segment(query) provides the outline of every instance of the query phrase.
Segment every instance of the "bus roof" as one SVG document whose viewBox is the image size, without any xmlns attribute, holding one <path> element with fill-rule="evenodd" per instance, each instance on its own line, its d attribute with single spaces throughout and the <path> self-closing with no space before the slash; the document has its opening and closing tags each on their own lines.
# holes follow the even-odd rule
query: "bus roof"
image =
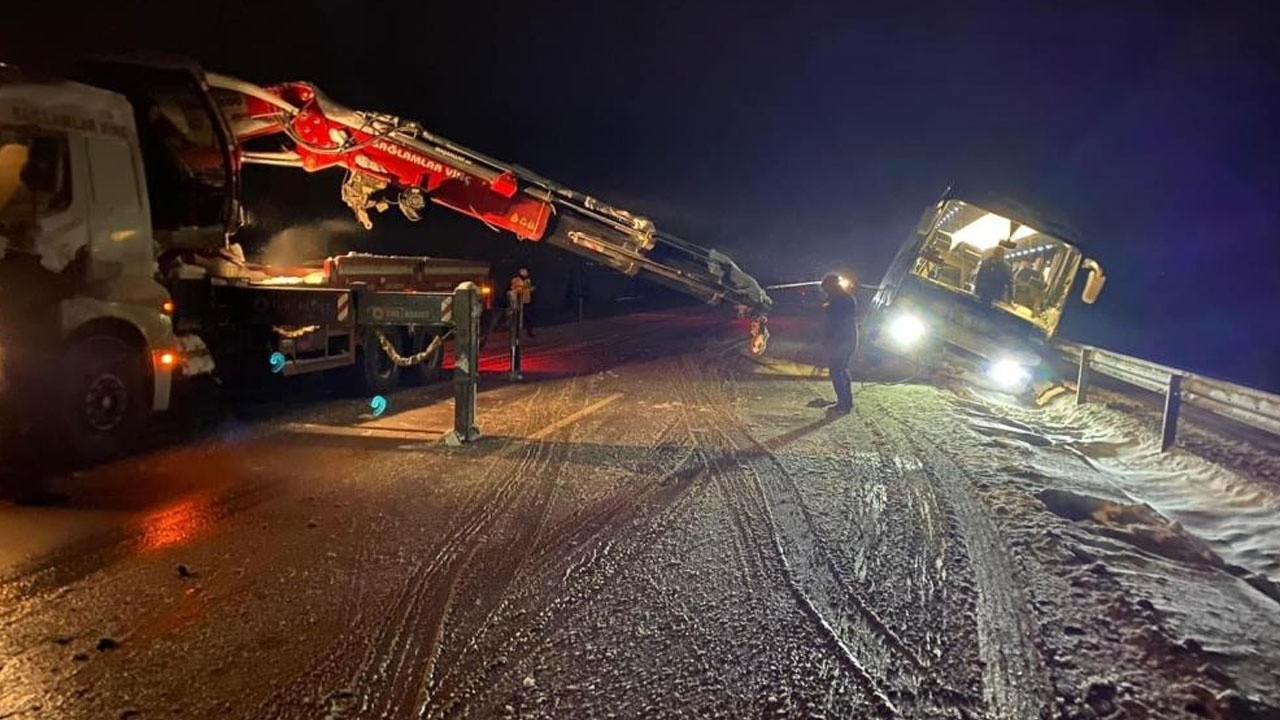
<svg viewBox="0 0 1280 720">
<path fill-rule="evenodd" d="M 976 188 L 961 188 L 951 187 L 941 200 L 960 200 L 1026 225 L 1073 245 L 1080 249 L 1082 236 L 1078 229 L 1061 215 L 1046 211 L 1042 202 L 1033 206 L 1020 197 L 1016 199 L 1002 194 Z"/>
</svg>

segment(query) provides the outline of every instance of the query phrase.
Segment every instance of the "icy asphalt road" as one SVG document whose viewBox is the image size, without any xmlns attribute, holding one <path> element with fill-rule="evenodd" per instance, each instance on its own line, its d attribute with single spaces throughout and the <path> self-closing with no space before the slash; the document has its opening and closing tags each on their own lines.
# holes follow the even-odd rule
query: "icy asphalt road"
<svg viewBox="0 0 1280 720">
<path fill-rule="evenodd" d="M 0 718 L 835 717 L 1246 717 L 1269 712 L 1260 700 L 1280 697 L 1280 604 L 1223 558 L 1237 540 L 1195 537 L 1117 488 L 1114 468 L 1088 454 L 1099 438 L 1064 441 L 1075 421 L 1067 411 L 1022 411 L 920 385 L 869 384 L 858 387 L 856 414 L 832 420 L 805 404 L 830 390 L 792 360 L 802 327 L 777 322 L 775 360 L 760 366 L 732 352 L 741 335 L 718 314 L 673 313 L 546 330 L 530 347 L 524 384 L 488 383 L 480 401 L 481 443 L 452 450 L 437 441 L 452 419 L 445 386 L 394 394 L 388 415 L 372 420 L 362 399 L 303 404 L 256 420 L 221 423 L 200 438 L 54 482 L 70 500 L 53 508 L 0 504 Z M 1263 576 L 1274 561 L 1264 511 L 1239 555 Z"/>
</svg>

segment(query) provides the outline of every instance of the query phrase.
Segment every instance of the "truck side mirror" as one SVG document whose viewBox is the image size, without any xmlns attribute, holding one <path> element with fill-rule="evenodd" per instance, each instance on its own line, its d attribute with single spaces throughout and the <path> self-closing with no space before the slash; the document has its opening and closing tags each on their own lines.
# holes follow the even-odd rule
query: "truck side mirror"
<svg viewBox="0 0 1280 720">
<path fill-rule="evenodd" d="M 1101 266 L 1093 259 L 1086 259 L 1083 264 L 1084 268 L 1088 270 L 1088 274 L 1082 294 L 1082 299 L 1084 303 L 1089 304 L 1095 303 L 1105 284 L 1106 277 L 1102 270 Z"/>
</svg>

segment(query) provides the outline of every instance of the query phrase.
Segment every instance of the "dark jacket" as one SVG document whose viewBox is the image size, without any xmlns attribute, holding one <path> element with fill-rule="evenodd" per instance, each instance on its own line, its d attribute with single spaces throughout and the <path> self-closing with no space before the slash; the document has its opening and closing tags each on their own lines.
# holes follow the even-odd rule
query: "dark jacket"
<svg viewBox="0 0 1280 720">
<path fill-rule="evenodd" d="M 988 304 L 1007 299 L 1010 293 L 1012 277 L 1012 270 L 1003 259 L 992 257 L 983 260 L 976 273 L 974 283 L 975 294 L 982 303 Z"/>
<path fill-rule="evenodd" d="M 847 349 L 851 350 L 857 346 L 858 334 L 856 315 L 857 309 L 856 299 L 851 295 L 841 291 L 830 295 L 824 307 L 825 313 L 823 340 L 824 347 L 830 351 Z"/>
</svg>

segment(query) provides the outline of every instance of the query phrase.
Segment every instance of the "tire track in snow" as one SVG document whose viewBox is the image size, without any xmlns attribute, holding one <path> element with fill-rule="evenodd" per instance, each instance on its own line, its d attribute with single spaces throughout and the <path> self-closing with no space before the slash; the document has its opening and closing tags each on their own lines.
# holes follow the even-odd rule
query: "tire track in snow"
<svg viewBox="0 0 1280 720">
<path fill-rule="evenodd" d="M 893 680 L 867 666 L 867 655 L 885 656 L 883 649 L 869 647 L 868 633 L 851 634 L 847 619 L 849 614 L 842 589 L 822 561 L 828 554 L 810 526 L 797 543 L 778 521 L 778 503 L 772 503 L 759 473 L 750 464 L 759 452 L 744 452 L 742 444 L 732 436 L 742 434 L 731 409 L 720 395 L 725 382 L 713 372 L 702 372 L 691 364 L 683 378 L 695 377 L 702 381 L 702 385 L 685 381 L 680 384 L 689 404 L 712 408 L 718 422 L 712 431 L 721 441 L 722 457 L 740 462 L 736 470 L 727 469 L 722 458 L 707 456 L 703 461 L 716 471 L 711 474 L 733 511 L 738 530 L 766 568 L 770 559 L 776 562 L 783 581 L 801 612 L 808 617 L 835 656 L 865 693 L 877 716 L 886 718 L 901 717 L 901 712 L 883 688 Z M 742 478 L 745 473 L 751 476 L 751 483 Z M 768 539 L 761 543 L 760 535 Z"/>
<path fill-rule="evenodd" d="M 990 714 L 997 718 L 1037 717 L 1053 696 L 1045 666 L 1034 641 L 1034 622 L 1029 615 L 1027 600 L 1016 577 L 1017 571 L 1009 558 L 1010 550 L 984 508 L 968 493 L 968 475 L 952 457 L 939 449 L 951 446 L 955 437 L 945 437 L 933 423 L 921 423 L 922 417 L 904 418 L 896 406 L 878 404 L 874 411 L 897 425 L 900 442 L 909 447 L 937 488 L 945 494 L 961 528 L 976 586 L 978 607 L 977 624 L 980 656 L 982 660 L 984 697 Z"/>
<path fill-rule="evenodd" d="M 419 698 L 419 715 L 425 715 L 434 703 L 434 697 L 447 693 L 457 668 L 465 667 L 467 655 L 476 649 L 482 636 L 492 626 L 495 615 L 504 605 L 510 590 L 518 585 L 526 571 L 530 558 L 534 557 L 547 525 L 549 512 L 560 484 L 558 474 L 549 473 L 554 458 L 563 466 L 570 446 L 556 442 L 544 443 L 543 439 L 556 434 L 577 420 L 617 399 L 620 395 L 615 394 L 565 417 L 529 435 L 543 451 L 537 465 L 512 474 L 512 480 L 523 480 L 531 490 L 527 494 L 526 503 L 533 506 L 536 519 L 531 524 L 519 513 L 507 513 L 507 517 L 493 525 L 488 535 L 503 535 L 500 525 L 509 525 L 509 540 L 490 543 L 487 536 L 484 541 L 486 555 L 495 557 L 495 563 L 486 563 L 484 578 L 500 578 L 498 584 L 487 584 L 477 593 L 475 611 L 484 616 L 477 624 L 460 621 L 460 625 L 472 625 L 471 629 L 459 628 L 466 640 L 459 639 L 456 657 L 451 658 L 450 671 L 436 681 L 433 663 Z M 473 546 L 471 558 L 482 548 L 480 542 Z M 462 566 L 464 570 L 470 566 L 470 560 Z"/>
<path fill-rule="evenodd" d="M 520 470 L 534 462 L 537 451 L 535 447 L 520 450 L 515 470 L 471 513 L 467 523 L 452 534 L 427 565 L 415 572 L 407 586 L 408 596 L 393 613 L 394 623 L 384 626 L 372 655 L 380 660 L 364 670 L 353 684 L 382 701 L 374 708 L 380 717 L 399 717 L 398 709 L 414 704 L 416 695 L 422 690 L 420 684 L 410 680 L 419 674 L 414 667 L 427 669 L 426 659 L 436 652 L 435 640 L 443 635 L 443 626 L 448 622 L 449 598 L 454 594 L 456 584 L 465 569 L 465 562 L 457 563 L 457 559 L 469 557 L 475 548 L 474 541 L 500 512 L 511 506 L 521 475 Z M 443 598 L 432 581 L 441 572 L 445 573 L 446 581 Z"/>
<path fill-rule="evenodd" d="M 567 527 L 555 526 L 556 541 L 525 543 L 521 550 L 531 556 L 546 552 L 539 563 L 519 565 L 511 575 L 507 587 L 516 589 L 515 595 L 505 592 L 480 628 L 470 636 L 465 653 L 471 657 L 508 657 L 508 664 L 521 662 L 549 642 L 565 615 L 603 587 L 619 573 L 625 571 L 665 529 L 660 520 L 678 505 L 693 477 L 685 477 L 691 455 L 683 453 L 657 480 L 647 480 L 638 492 L 624 489 L 616 493 L 600 512 L 572 518 Z M 496 669 L 492 666 L 460 661 L 449 670 L 448 683 L 422 710 L 422 717 L 445 717 L 483 701 L 493 693 L 493 684 L 483 682 Z M 544 629 L 545 640 L 509 634 L 511 617 L 496 618 L 503 613 L 517 614 L 527 623 Z M 571 442 L 557 443 L 549 438 L 544 441 L 563 446 L 565 463 L 572 459 L 574 446 Z M 659 440 L 669 437 L 674 422 L 670 422 L 659 430 Z M 484 647 L 488 635 L 505 633 L 509 635 L 494 638 L 495 645 Z M 576 536 L 578 543 L 567 543 L 565 529 Z M 550 530 L 541 534 L 550 537 Z"/>
<path fill-rule="evenodd" d="M 944 655 L 944 645 L 949 655 L 957 651 L 952 635 L 965 635 L 965 630 L 949 622 L 952 616 L 964 617 L 964 608 L 955 608 L 958 598 L 949 590 L 958 589 L 962 595 L 967 588 L 962 579 L 968 570 L 960 557 L 948 564 L 949 528 L 958 534 L 961 529 L 946 524 L 943 503 L 936 488 L 921 476 L 919 463 L 906 461 L 893 449 L 901 447 L 901 439 L 888 432 L 880 416 L 873 412 L 864 424 L 872 439 L 871 446 L 882 450 L 872 453 L 879 477 L 885 480 L 893 501 L 886 501 L 884 514 L 879 523 L 891 532 L 883 540 L 894 552 L 887 563 L 882 559 L 875 570 L 898 582 L 874 584 L 867 603 L 884 605 L 888 611 L 897 610 L 899 627 L 906 633 L 917 635 L 930 669 L 937 671 L 940 665 L 957 665 Z M 914 605 L 907 600 L 918 597 Z M 881 589 L 887 587 L 887 598 Z"/>
<path fill-rule="evenodd" d="M 349 626 L 334 642 L 334 648 L 320 665 L 300 675 L 290 686 L 293 690 L 270 699 L 263 708 L 265 717 L 311 717 L 314 712 L 291 701 L 318 687 L 334 688 L 331 694 L 358 703 L 359 717 L 400 717 L 395 709 L 413 705 L 413 697 L 421 691 L 420 680 L 435 649 L 429 644 L 442 633 L 437 626 L 446 622 L 449 594 L 463 568 L 456 563 L 472 550 L 472 542 L 513 500 L 518 488 L 519 470 L 534 462 L 539 446 L 519 445 L 512 437 L 488 456 L 479 475 L 485 478 L 504 475 L 499 472 L 504 463 L 514 462 L 516 470 L 496 484 L 477 482 L 457 504 L 467 509 L 448 531 L 444 539 L 413 564 L 382 612 L 368 612 L 366 624 Z M 543 388 L 535 388 L 523 403 L 524 427 L 536 426 L 541 418 L 555 415 L 570 388 L 562 386 L 556 399 L 542 400 Z M 353 645 L 364 646 L 363 659 L 356 664 L 354 672 L 348 671 L 350 654 L 341 648 Z M 446 579 L 443 596 L 435 580 L 443 574 Z M 361 588 L 364 579 L 355 575 L 351 586 Z M 435 457 L 432 461 L 443 464 L 452 461 L 447 457 Z M 366 545 L 377 543 L 371 538 Z"/>
<path fill-rule="evenodd" d="M 731 402 L 718 400 L 727 419 L 722 425 L 735 453 L 747 460 L 780 538 L 780 553 L 800 558 L 811 579 L 817 579 L 815 595 L 830 597 L 831 617 L 838 617 L 843 604 L 862 614 L 862 622 L 828 623 L 854 640 L 870 629 L 881 641 L 867 646 L 868 658 L 885 658 L 884 673 L 912 699 L 912 713 L 974 712 L 979 701 L 967 662 L 950 655 L 970 645 L 973 628 L 952 620 L 951 615 L 963 616 L 963 601 L 958 609 L 946 590 L 956 584 L 963 595 L 968 585 L 947 564 L 949 542 L 940 487 L 915 477 L 919 463 L 903 462 L 894 454 L 875 454 L 882 473 L 891 479 L 889 501 L 871 523 L 900 531 L 881 538 L 910 548 L 907 559 L 911 564 L 907 587 L 889 585 L 889 600 L 899 603 L 903 592 L 917 591 L 926 628 L 921 637 L 916 623 L 908 627 L 917 634 L 919 646 L 899 636 L 877 612 L 876 604 L 842 568 L 805 501 L 795 474 L 774 452 L 776 441 L 758 441 L 744 423 L 732 417 Z M 868 428 L 877 439 L 872 447 L 903 448 L 902 439 L 888 436 L 872 412 Z M 803 436 L 784 440 L 802 447 L 815 441 Z M 737 390 L 727 374 L 721 392 L 733 392 Z M 934 627 L 934 616 L 942 615 L 940 627 Z M 958 669 L 958 686 L 949 676 Z M 977 662 L 976 651 L 970 662 Z M 872 527 L 873 536 L 881 533 Z"/>
<path fill-rule="evenodd" d="M 514 451 L 521 458 L 501 486 L 509 492 L 501 502 L 486 505 L 490 510 L 476 530 L 461 541 L 469 548 L 465 558 L 451 575 L 446 602 L 440 613 L 437 627 L 428 646 L 430 660 L 413 696 L 398 703 L 399 708 L 410 702 L 421 716 L 432 703 L 432 696 L 440 690 L 434 673 L 444 648 L 450 624 L 459 624 L 458 631 L 465 634 L 464 620 L 454 623 L 452 599 L 457 596 L 459 586 L 469 579 L 470 566 L 476 554 L 490 544 L 490 537 L 497 534 L 498 525 L 512 524 L 511 541 L 497 544 L 499 558 L 507 560 L 497 573 L 486 573 L 485 577 L 498 577 L 498 583 L 485 588 L 475 597 L 487 619 L 501 602 L 530 553 L 530 544 L 541 531 L 556 485 L 545 481 L 546 470 L 557 453 L 563 453 L 563 447 L 553 443 L 532 442 L 522 444 Z M 552 434 L 572 422 L 582 411 L 565 414 L 563 409 L 556 413 L 561 418 L 526 436 L 535 440 Z M 521 513 L 513 512 L 520 503 L 534 506 L 536 517 L 531 538 L 525 536 Z M 555 407 L 572 402 L 578 385 L 575 378 L 562 382 L 560 398 Z M 488 610 L 482 608 L 486 600 L 489 604 Z M 464 651 L 467 646 L 465 642 L 459 650 Z"/>
<path fill-rule="evenodd" d="M 507 658 L 506 666 L 517 665 L 545 650 L 557 640 L 557 632 L 576 608 L 586 606 L 618 576 L 628 571 L 649 549 L 659 536 L 668 531 L 667 519 L 682 506 L 687 497 L 685 490 L 697 481 L 696 475 L 667 486 L 648 503 L 649 509 L 630 518 L 591 549 L 589 561 L 574 565 L 564 561 L 564 570 L 545 573 L 542 582 L 555 585 L 555 592 L 544 592 L 532 587 L 511 601 L 512 606 L 534 604 L 534 609 L 517 613 L 524 624 L 541 629 L 537 636 L 513 634 L 499 640 L 486 655 Z M 448 717 L 460 713 L 466 716 L 471 706 L 484 707 L 498 687 L 490 680 L 500 668 L 490 665 L 480 668 L 469 668 L 457 682 L 453 696 L 442 700 L 423 717 Z"/>
</svg>

